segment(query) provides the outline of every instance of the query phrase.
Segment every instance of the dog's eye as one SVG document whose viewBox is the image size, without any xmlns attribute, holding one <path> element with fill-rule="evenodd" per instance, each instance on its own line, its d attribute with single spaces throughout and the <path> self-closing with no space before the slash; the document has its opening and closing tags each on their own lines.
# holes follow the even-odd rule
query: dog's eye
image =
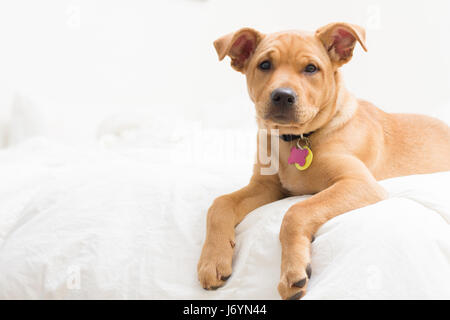
<svg viewBox="0 0 450 320">
<path fill-rule="evenodd" d="M 258 65 L 259 69 L 265 71 L 270 70 L 272 66 L 270 61 L 266 60 L 262 62 Z"/>
<path fill-rule="evenodd" d="M 318 69 L 314 64 L 309 64 L 305 67 L 304 72 L 311 74 L 315 73 L 319 70 Z"/>
</svg>

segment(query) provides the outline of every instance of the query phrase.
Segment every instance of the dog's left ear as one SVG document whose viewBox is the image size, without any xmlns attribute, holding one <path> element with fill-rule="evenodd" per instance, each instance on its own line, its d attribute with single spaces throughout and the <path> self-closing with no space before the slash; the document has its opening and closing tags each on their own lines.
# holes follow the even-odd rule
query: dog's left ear
<svg viewBox="0 0 450 320">
<path fill-rule="evenodd" d="M 316 36 L 320 39 L 328 53 L 332 62 L 333 62 L 340 66 L 346 63 L 351 59 L 356 42 L 357 40 L 365 51 L 367 51 L 365 43 L 365 29 L 359 26 L 347 23 L 332 23 L 320 28 L 316 32 Z"/>
<path fill-rule="evenodd" d="M 263 36 L 262 34 L 255 30 L 250 28 L 244 28 L 232 33 L 228 34 L 214 41 L 214 46 L 217 52 L 220 61 L 228 55 L 231 59 L 231 65 L 236 71 L 244 72 L 247 64 L 261 40 Z"/>
</svg>

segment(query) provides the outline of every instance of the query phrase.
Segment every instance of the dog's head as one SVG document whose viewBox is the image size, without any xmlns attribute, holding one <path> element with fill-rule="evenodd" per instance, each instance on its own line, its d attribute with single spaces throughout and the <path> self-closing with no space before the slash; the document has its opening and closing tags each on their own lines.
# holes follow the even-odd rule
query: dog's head
<svg viewBox="0 0 450 320">
<path fill-rule="evenodd" d="M 234 69 L 245 74 L 247 78 L 248 91 L 251 99 L 255 103 L 258 122 L 268 129 L 279 129 L 281 134 L 298 134 L 314 131 L 328 121 L 333 114 L 339 89 L 339 80 L 338 68 L 350 60 L 353 54 L 353 50 L 357 40 L 366 51 L 364 29 L 358 26 L 346 23 L 332 23 L 319 29 L 314 33 L 295 31 L 280 32 L 266 35 L 249 28 L 245 28 L 217 39 L 214 44 L 221 61 L 226 56 L 231 57 L 231 64 Z"/>
</svg>

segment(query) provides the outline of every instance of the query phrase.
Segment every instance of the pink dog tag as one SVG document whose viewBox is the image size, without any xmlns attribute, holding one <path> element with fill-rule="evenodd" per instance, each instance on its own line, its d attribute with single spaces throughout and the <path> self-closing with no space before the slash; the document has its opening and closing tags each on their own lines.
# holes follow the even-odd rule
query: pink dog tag
<svg viewBox="0 0 450 320">
<path fill-rule="evenodd" d="M 308 149 L 299 149 L 294 146 L 291 149 L 290 158 L 289 156 L 288 162 L 289 164 L 293 164 L 297 163 L 301 166 L 304 166 L 306 162 L 306 157 L 307 157 L 309 153 Z"/>
<path fill-rule="evenodd" d="M 292 146 L 291 151 L 288 161 L 288 164 L 294 164 L 297 169 L 301 171 L 302 171 L 308 168 L 311 164 L 313 156 L 312 152 L 310 148 L 306 146 L 303 148 L 299 146 L 299 147 Z"/>
</svg>

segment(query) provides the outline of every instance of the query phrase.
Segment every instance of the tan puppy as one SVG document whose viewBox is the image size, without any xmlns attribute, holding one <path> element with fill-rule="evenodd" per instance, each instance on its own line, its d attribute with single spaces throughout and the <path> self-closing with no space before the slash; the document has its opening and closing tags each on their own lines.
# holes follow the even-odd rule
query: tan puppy
<svg viewBox="0 0 450 320">
<path fill-rule="evenodd" d="M 365 49 L 365 32 L 361 27 L 345 23 L 333 23 L 319 29 L 314 33 L 293 31 L 264 35 L 252 29 L 245 28 L 216 40 L 214 44 L 220 59 L 230 56 L 232 67 L 246 75 L 249 95 L 255 104 L 259 129 L 279 129 L 280 142 L 279 147 L 279 171 L 272 175 L 262 175 L 259 161 L 254 166 L 254 173 L 249 185 L 238 191 L 217 198 L 208 211 L 206 238 L 198 265 L 198 277 L 204 289 L 214 289 L 223 285 L 232 272 L 232 259 L 235 237 L 234 229 L 250 211 L 265 204 L 293 195 L 314 194 L 310 198 L 294 205 L 285 213 L 280 232 L 282 251 L 281 276 L 278 289 L 282 299 L 299 299 L 304 295 L 311 272 L 310 242 L 320 226 L 335 216 L 386 199 L 386 192 L 376 181 L 392 177 L 450 170 L 450 128 L 439 120 L 425 116 L 408 114 L 387 114 L 366 101 L 357 99 L 345 89 L 338 68 L 351 59 L 357 41 Z M 305 170 L 301 171 L 287 162 L 292 148 L 299 141 L 302 147 L 308 141 L 296 135 L 307 134 L 314 157 L 311 165 Z"/>
</svg>

